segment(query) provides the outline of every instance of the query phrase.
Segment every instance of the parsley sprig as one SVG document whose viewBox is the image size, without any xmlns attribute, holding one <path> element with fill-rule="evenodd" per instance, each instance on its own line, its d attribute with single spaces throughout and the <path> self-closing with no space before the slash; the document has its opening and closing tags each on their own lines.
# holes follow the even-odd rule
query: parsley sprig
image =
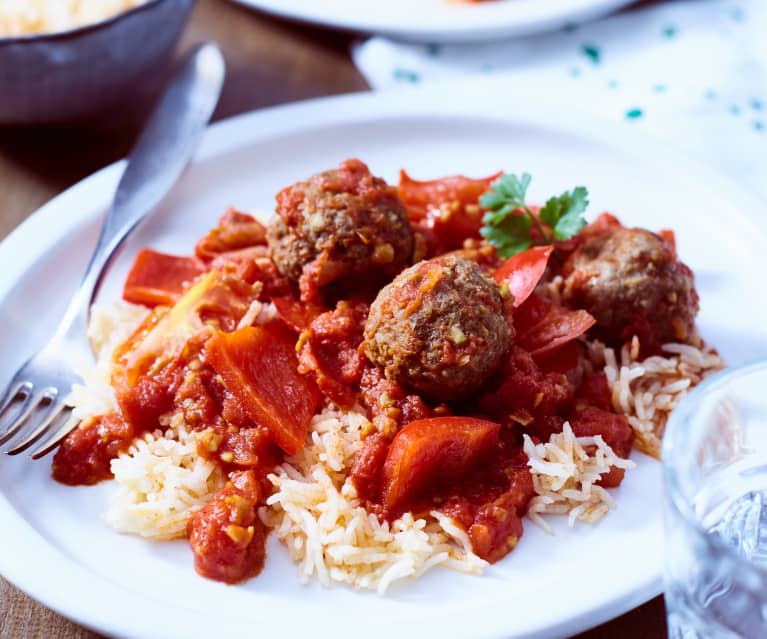
<svg viewBox="0 0 767 639">
<path fill-rule="evenodd" d="M 576 235 L 586 224 L 583 214 L 588 205 L 588 190 L 584 187 L 577 187 L 560 195 L 549 198 L 537 215 L 533 213 L 526 202 L 527 191 L 531 181 L 531 176 L 525 172 L 519 177 L 513 174 L 504 174 L 493 184 L 491 190 L 481 196 L 480 205 L 487 211 L 483 218 L 483 225 L 480 232 L 496 250 L 497 254 L 503 258 L 508 258 L 536 244 L 552 244 L 554 240 L 567 240 Z M 533 224 L 540 238 L 533 238 L 532 230 Z"/>
</svg>

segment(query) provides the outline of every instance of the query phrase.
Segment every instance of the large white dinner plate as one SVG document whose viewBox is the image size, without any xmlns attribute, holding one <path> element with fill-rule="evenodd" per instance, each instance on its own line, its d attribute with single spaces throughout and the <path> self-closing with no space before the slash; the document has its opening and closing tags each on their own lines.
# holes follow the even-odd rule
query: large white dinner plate
<svg viewBox="0 0 767 639">
<path fill-rule="evenodd" d="M 374 0 L 234 0 L 239 3 L 279 16 L 323 26 L 367 33 L 381 34 L 408 41 L 449 43 L 474 42 L 526 35 L 553 30 L 570 24 L 590 20 L 631 4 L 635 0 L 492 0 L 487 2 L 467 3 L 450 0 L 388 0 L 381 2 Z"/>
<path fill-rule="evenodd" d="M 264 574 L 241 586 L 227 586 L 196 577 L 186 542 L 152 543 L 113 533 L 100 518 L 113 486 L 70 488 L 55 484 L 49 477 L 50 458 L 34 464 L 27 458 L 0 457 L 0 572 L 32 596 L 81 623 L 117 636 L 186 639 L 197 637 L 292 636 L 335 639 L 353 632 L 374 638 L 439 636 L 480 638 L 563 637 L 628 610 L 660 592 L 662 559 L 661 478 L 659 463 L 635 453 L 636 465 L 615 495 L 619 507 L 596 526 L 580 524 L 570 531 L 560 520 L 552 537 L 529 523 L 516 551 L 478 578 L 437 569 L 415 582 L 394 588 L 386 598 L 341 587 L 301 586 L 284 549 L 271 539 Z M 700 328 L 732 364 L 767 355 L 763 323 L 767 308 L 759 277 L 767 270 L 764 233 L 747 218 L 760 206 L 716 174 L 617 128 L 577 117 L 571 110 L 549 110 L 532 95 L 515 105 L 468 91 L 451 94 L 422 93 L 349 96 L 281 107 L 236 118 L 212 127 L 189 170 L 149 221 L 138 230 L 108 278 L 104 296 L 113 297 L 137 247 L 186 253 L 228 205 L 270 211 L 276 190 L 353 155 L 365 159 L 375 173 L 395 182 L 400 166 L 419 179 L 459 172 L 482 177 L 500 168 L 533 174 L 532 200 L 581 184 L 589 186 L 592 215 L 609 208 L 629 224 L 676 228 L 680 254 L 695 270 L 701 299 Z M 0 384 L 50 331 L 77 280 L 122 167 L 116 164 L 94 175 L 46 205 L 0 245 Z"/>
</svg>

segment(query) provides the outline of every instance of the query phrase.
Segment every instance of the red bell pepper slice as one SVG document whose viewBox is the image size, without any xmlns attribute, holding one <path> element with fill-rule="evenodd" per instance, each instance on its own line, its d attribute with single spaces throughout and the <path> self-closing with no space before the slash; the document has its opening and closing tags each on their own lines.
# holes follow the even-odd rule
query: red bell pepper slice
<svg viewBox="0 0 767 639">
<path fill-rule="evenodd" d="M 499 285 L 506 281 L 510 292 L 514 295 L 513 309 L 518 308 L 531 294 L 545 272 L 548 260 L 553 250 L 553 246 L 536 246 L 521 252 L 506 260 L 494 273 L 494 279 Z"/>
<path fill-rule="evenodd" d="M 229 208 L 220 219 L 217 227 L 213 229 L 199 241 L 195 248 L 195 253 L 201 259 L 208 262 L 220 254 L 258 245 L 266 245 L 266 228 L 251 215 L 237 211 L 233 208 Z"/>
<path fill-rule="evenodd" d="M 579 309 L 575 310 L 569 309 L 533 293 L 528 299 L 518 310 L 514 316 L 514 323 L 518 332 L 514 342 L 526 350 L 537 359 L 555 350 L 583 334 L 597 322 L 587 311 Z"/>
<path fill-rule="evenodd" d="M 459 175 L 426 181 L 413 180 L 405 171 L 401 169 L 398 190 L 399 196 L 405 204 L 412 222 L 430 229 L 435 235 L 443 250 L 447 250 L 460 248 L 466 238 L 479 238 L 479 231 L 482 225 L 482 211 L 479 205 L 479 198 L 502 173 L 497 173 L 485 178 L 474 179 Z"/>
<path fill-rule="evenodd" d="M 174 256 L 158 252 L 145 247 L 137 255 L 125 283 L 123 291 L 123 299 L 134 304 L 140 304 L 151 308 L 160 305 L 170 306 L 180 299 L 184 293 L 199 276 L 206 271 L 205 265 L 197 258 Z"/>
<path fill-rule="evenodd" d="M 403 427 L 393 439 L 383 466 L 381 488 L 382 503 L 386 512 L 391 515 L 401 512 L 408 502 L 419 497 L 430 488 L 443 482 L 451 483 L 462 478 L 474 468 L 483 455 L 489 452 L 498 439 L 501 425 L 485 420 L 460 416 L 450 416 L 416 420 Z"/>
<path fill-rule="evenodd" d="M 319 401 L 319 393 L 314 383 L 298 373 L 294 336 L 282 326 L 271 324 L 261 327 L 246 327 L 230 333 L 219 333 L 209 340 L 206 346 L 206 357 L 217 374 L 221 376 L 226 389 L 236 397 L 252 421 L 267 428 L 276 444 L 291 456 L 303 448 L 311 420 Z"/>
</svg>

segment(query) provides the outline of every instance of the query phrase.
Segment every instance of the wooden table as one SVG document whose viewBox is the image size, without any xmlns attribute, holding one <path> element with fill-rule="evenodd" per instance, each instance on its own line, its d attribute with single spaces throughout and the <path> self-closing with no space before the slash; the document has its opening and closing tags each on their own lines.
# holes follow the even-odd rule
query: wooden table
<svg viewBox="0 0 767 639">
<path fill-rule="evenodd" d="M 221 0 L 200 0 L 180 46 L 183 51 L 194 43 L 211 39 L 219 42 L 224 51 L 228 66 L 228 78 L 215 120 L 260 107 L 313 97 L 368 89 L 366 83 L 355 69 L 348 55 L 349 37 L 296 26 L 266 18 Z M 85 176 L 124 155 L 138 130 L 144 110 L 139 106 L 132 121 L 112 129 L 0 130 L 0 239 L 46 201 Z M 37 603 L 0 578 L 0 639 L 96 639 L 97 635 L 72 623 Z M 613 621 L 581 635 L 578 639 L 658 639 L 666 636 L 663 600 L 659 597 Z"/>
</svg>

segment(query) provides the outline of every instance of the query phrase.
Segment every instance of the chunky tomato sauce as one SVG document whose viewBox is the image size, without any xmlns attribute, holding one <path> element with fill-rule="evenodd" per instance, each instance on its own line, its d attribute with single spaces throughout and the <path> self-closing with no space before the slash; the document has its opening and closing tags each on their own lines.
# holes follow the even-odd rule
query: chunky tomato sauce
<svg viewBox="0 0 767 639">
<path fill-rule="evenodd" d="M 476 554 L 492 563 L 514 549 L 523 532 L 522 518 L 535 491 L 522 444 L 523 432 L 542 442 L 569 420 L 576 435 L 601 434 L 620 456 L 628 456 L 634 435 L 625 418 L 613 412 L 604 375 L 575 375 L 581 351 L 575 340 L 595 323 L 586 311 L 568 309 L 533 292 L 544 272 L 555 273 L 558 266 L 549 261 L 553 248 L 535 248 L 504 263 L 495 257 L 492 248 L 477 241 L 482 212 L 477 201 L 497 175 L 479 181 L 457 176 L 434 182 L 416 182 L 403 172 L 399 192 L 417 236 L 415 251 L 423 257 L 457 249 L 495 276 L 506 299 L 514 300 L 508 314 L 517 335 L 502 364 L 480 391 L 467 400 L 435 402 L 392 381 L 363 355 L 363 330 L 372 297 L 362 286 L 354 296 L 322 300 L 315 289 L 304 303 L 295 284 L 284 277 L 269 256 L 266 229 L 251 216 L 229 209 L 214 229 L 200 240 L 193 257 L 173 257 L 145 249 L 139 255 L 125 285 L 125 299 L 153 308 L 147 320 L 115 354 L 112 377 L 119 410 L 83 422 L 60 446 L 53 464 L 53 477 L 66 484 L 91 484 L 110 477 L 109 463 L 138 436 L 161 426 L 161 416 L 178 411 L 187 425 L 199 433 L 198 453 L 220 465 L 229 482 L 189 521 L 188 536 L 199 574 L 232 584 L 258 574 L 264 564 L 266 531 L 256 512 L 272 490 L 266 476 L 284 456 L 297 453 L 305 444 L 311 418 L 328 401 L 345 408 L 362 405 L 372 423 L 349 474 L 369 511 L 390 520 L 407 511 L 426 515 L 434 509 L 453 518 L 468 534 Z M 556 246 L 560 261 L 585 238 L 620 224 L 605 216 L 573 240 Z M 258 305 L 272 302 L 277 313 L 273 320 L 256 326 L 242 319 Z M 367 189 L 368 183 L 342 173 L 331 189 Z M 618 486 L 624 471 L 617 470 L 601 480 L 604 486 Z M 414 309 L 421 303 L 425 283 L 411 290 Z M 294 204 L 292 190 L 277 194 L 283 206 Z"/>
</svg>

